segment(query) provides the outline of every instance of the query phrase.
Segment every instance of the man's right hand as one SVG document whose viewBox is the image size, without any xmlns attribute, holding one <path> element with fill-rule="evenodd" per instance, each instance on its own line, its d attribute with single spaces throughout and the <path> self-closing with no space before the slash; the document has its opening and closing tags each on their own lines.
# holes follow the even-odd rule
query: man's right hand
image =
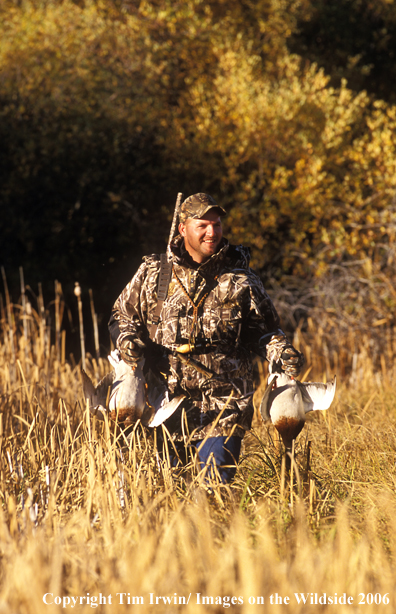
<svg viewBox="0 0 396 614">
<path fill-rule="evenodd" d="M 119 347 L 119 351 L 121 355 L 122 360 L 127 364 L 134 367 L 142 356 L 142 350 L 140 346 L 130 339 L 126 338 L 121 343 Z"/>
</svg>

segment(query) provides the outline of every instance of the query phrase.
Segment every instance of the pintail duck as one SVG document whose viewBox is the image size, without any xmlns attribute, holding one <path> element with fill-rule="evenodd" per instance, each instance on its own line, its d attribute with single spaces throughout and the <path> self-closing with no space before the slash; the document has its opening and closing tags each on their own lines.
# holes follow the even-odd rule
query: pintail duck
<svg viewBox="0 0 396 614">
<path fill-rule="evenodd" d="M 115 350 L 107 357 L 114 370 L 109 373 L 95 386 L 86 372 L 82 371 L 84 397 L 88 402 L 90 411 L 100 419 L 104 419 L 105 414 L 126 428 L 135 423 L 140 419 L 143 424 L 150 427 L 158 426 L 174 413 L 186 396 L 181 395 L 169 400 L 168 388 L 156 378 L 150 371 L 146 377 L 143 372 L 144 358 L 138 362 L 135 368 L 130 367 L 121 359 L 119 351 Z"/>
<path fill-rule="evenodd" d="M 264 421 L 271 421 L 279 433 L 288 453 L 292 448 L 292 443 L 303 429 L 306 418 L 306 413 L 317 410 L 325 410 L 329 408 L 335 396 L 336 384 L 336 377 L 331 381 L 325 384 L 312 382 L 302 383 L 283 372 L 276 366 L 270 365 L 270 373 L 267 387 L 260 405 L 260 412 Z"/>
</svg>

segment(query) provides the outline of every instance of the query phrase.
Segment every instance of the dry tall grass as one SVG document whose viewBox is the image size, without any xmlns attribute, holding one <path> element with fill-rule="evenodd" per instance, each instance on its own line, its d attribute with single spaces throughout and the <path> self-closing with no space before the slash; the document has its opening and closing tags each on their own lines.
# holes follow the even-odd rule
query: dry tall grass
<svg viewBox="0 0 396 614">
<path fill-rule="evenodd" d="M 285 472 L 281 445 L 272 427 L 263 426 L 256 415 L 253 429 L 245 438 L 243 456 L 235 481 L 231 486 L 214 485 L 209 493 L 193 465 L 183 473 L 172 473 L 157 457 L 154 438 L 138 425 L 129 443 L 118 437 L 111 425 L 98 422 L 87 413 L 82 396 L 80 369 L 65 358 L 64 334 L 61 329 L 62 309 L 61 291 L 59 286 L 51 309 L 55 330 L 49 328 L 50 315 L 39 293 L 37 305 L 30 305 L 23 291 L 20 303 L 14 305 L 6 293 L 1 306 L 0 377 L 0 554 L 0 612 L 17 614 L 67 610 L 111 613 L 128 611 L 135 607 L 141 612 L 208 611 L 268 612 L 276 604 L 283 604 L 277 611 L 300 612 L 335 610 L 329 599 L 337 602 L 337 612 L 394 611 L 396 506 L 395 483 L 396 418 L 393 370 L 376 370 L 366 351 L 351 354 L 347 336 L 338 339 L 340 352 L 326 350 L 325 340 L 313 325 L 295 338 L 308 359 L 307 379 L 330 377 L 336 370 L 339 380 L 336 400 L 329 411 L 312 414 L 296 445 L 296 462 L 290 475 Z M 108 370 L 107 361 L 86 355 L 86 368 L 96 380 Z"/>
</svg>

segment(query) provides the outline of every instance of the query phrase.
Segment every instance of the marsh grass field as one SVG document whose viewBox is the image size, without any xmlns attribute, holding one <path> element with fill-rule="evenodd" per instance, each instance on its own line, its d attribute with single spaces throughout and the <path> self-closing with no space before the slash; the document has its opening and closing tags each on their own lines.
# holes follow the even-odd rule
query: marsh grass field
<svg viewBox="0 0 396 614">
<path fill-rule="evenodd" d="M 374 365 L 365 338 L 340 330 L 333 333 L 333 345 L 330 349 L 324 330 L 333 323 L 308 321 L 304 329 L 296 329 L 294 342 L 306 355 L 305 380 L 324 381 L 337 374 L 337 395 L 329 411 L 311 413 L 295 447 L 295 460 L 289 473 L 284 469 L 283 448 L 273 427 L 264 425 L 256 412 L 252 431 L 245 436 L 242 459 L 234 483 L 226 486 L 213 483 L 209 491 L 193 463 L 183 472 L 173 472 L 159 459 L 154 435 L 138 425 L 127 441 L 111 422 L 100 422 L 89 414 L 82 395 L 81 364 L 65 356 L 65 334 L 61 325 L 64 306 L 60 290 L 48 308 L 39 292 L 35 300 L 24 291 L 14 304 L 6 291 L 1 300 L 0 383 L 0 614 L 24 614 L 62 611 L 115 613 L 135 610 L 141 612 L 269 612 L 395 612 L 396 569 L 396 500 L 395 493 L 396 409 L 393 329 L 387 330 L 381 355 Z M 83 357 L 88 374 L 97 382 L 109 369 L 108 360 L 87 354 Z M 257 363 L 258 387 L 255 397 L 256 408 L 265 384 L 265 366 Z"/>
</svg>

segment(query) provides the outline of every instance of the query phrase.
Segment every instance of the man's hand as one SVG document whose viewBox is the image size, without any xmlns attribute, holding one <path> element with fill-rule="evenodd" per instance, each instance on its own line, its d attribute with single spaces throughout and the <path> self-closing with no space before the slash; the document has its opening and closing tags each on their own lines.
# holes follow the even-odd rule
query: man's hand
<svg viewBox="0 0 396 614">
<path fill-rule="evenodd" d="M 283 350 L 281 356 L 281 369 L 288 375 L 294 377 L 298 376 L 300 372 L 305 361 L 303 354 L 298 351 L 291 345 L 287 345 Z"/>
<path fill-rule="evenodd" d="M 124 362 L 132 367 L 135 367 L 137 363 L 142 356 L 142 349 L 135 342 L 130 339 L 126 338 L 121 343 L 119 347 L 119 351 L 121 355 L 121 357 Z"/>
</svg>

